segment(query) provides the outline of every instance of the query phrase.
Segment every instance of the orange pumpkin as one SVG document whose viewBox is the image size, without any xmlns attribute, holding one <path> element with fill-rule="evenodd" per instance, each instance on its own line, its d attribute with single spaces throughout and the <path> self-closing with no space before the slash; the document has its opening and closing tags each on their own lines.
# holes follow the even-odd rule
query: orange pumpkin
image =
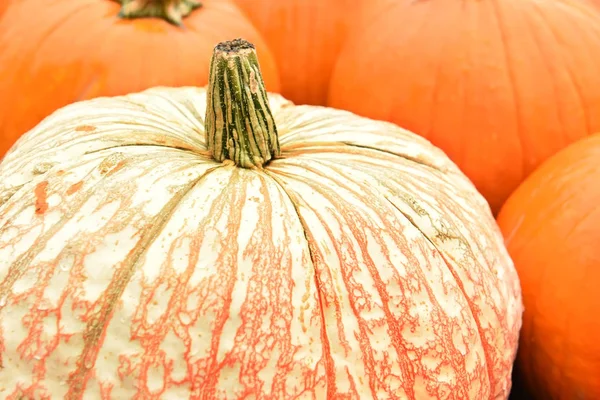
<svg viewBox="0 0 600 400">
<path fill-rule="evenodd" d="M 255 43 L 261 54 L 261 64 L 267 87 L 276 92 L 279 88 L 279 79 L 274 60 L 260 35 L 239 9 L 230 0 L 203 0 L 201 8 L 197 0 L 125 0 L 123 5 L 111 0 L 21 0 L 13 3 L 0 24 L 0 158 L 17 138 L 55 110 L 75 101 L 101 96 L 119 95 L 156 86 L 204 85 L 207 81 L 208 66 L 214 45 L 219 42 L 242 36 Z M 157 17 L 131 19 L 150 15 Z M 181 20 L 184 26 L 176 26 Z"/>
<path fill-rule="evenodd" d="M 327 99 L 327 95 L 332 69 L 354 15 L 360 13 L 359 8 L 361 1 L 339 0 L 236 0 L 237 4 L 245 11 L 249 18 L 264 37 L 276 60 L 281 76 L 281 93 L 295 103 L 324 105 Z"/>
<path fill-rule="evenodd" d="M 4 1 L 0 1 L 0 19 L 1 19 L 4 12 L 8 7 L 10 2 L 10 0 L 2 0 Z"/>
<path fill-rule="evenodd" d="M 546 161 L 511 195 L 499 213 L 498 222 L 503 232 L 508 249 L 514 261 L 521 280 L 525 309 L 517 362 L 517 372 L 530 389 L 531 396 L 541 400 L 550 399 L 600 399 L 600 295 L 600 135 L 593 135 L 569 146 Z"/>
<path fill-rule="evenodd" d="M 451 0 L 422 1 L 404 0 L 380 0 L 377 16 L 355 27 L 339 56 L 331 80 L 329 106 L 351 110 L 364 116 L 392 121 L 427 138 L 444 150 L 472 180 L 496 213 L 509 195 L 529 173 L 545 159 L 573 141 L 600 129 L 600 14 L 580 0 L 547 1 L 525 0 L 488 0 L 463 2 Z"/>
<path fill-rule="evenodd" d="M 350 399 L 354 400 L 452 398 L 469 400 L 506 399 L 522 314 L 519 280 L 485 200 L 446 155 L 421 137 L 388 123 L 362 118 L 345 111 L 311 106 L 295 106 L 280 95 L 266 94 L 253 47 L 243 40 L 220 44 L 215 51 L 208 88 L 157 88 L 121 97 L 93 99 L 63 107 L 22 137 L 0 165 L 0 366 L 0 392 L 4 398 L 59 399 Z"/>
</svg>

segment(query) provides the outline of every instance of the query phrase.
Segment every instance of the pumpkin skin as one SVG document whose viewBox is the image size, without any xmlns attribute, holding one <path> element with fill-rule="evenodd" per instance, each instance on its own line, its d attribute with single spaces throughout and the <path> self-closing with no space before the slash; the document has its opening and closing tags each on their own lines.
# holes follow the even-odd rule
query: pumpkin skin
<svg viewBox="0 0 600 400">
<path fill-rule="evenodd" d="M 297 104 L 307 104 L 326 105 L 330 79 L 333 67 L 349 28 L 354 20 L 354 15 L 360 13 L 361 2 L 345 0 L 281 0 L 273 1 L 235 0 L 265 39 L 276 60 L 281 77 L 281 94 Z"/>
<path fill-rule="evenodd" d="M 0 389 L 10 398 L 186 398 L 237 399 L 346 398 L 351 399 L 406 398 L 494 399 L 507 397 L 522 314 L 519 281 L 487 204 L 460 170 L 440 151 L 423 138 L 390 124 L 323 107 L 295 106 L 277 94 L 267 96 L 280 136 L 281 155 L 261 168 L 239 168 L 233 161 L 215 162 L 204 138 L 204 113 L 208 108 L 205 88 L 158 88 L 121 97 L 95 99 L 63 107 L 21 138 L 0 165 Z M 254 83 L 235 94 L 253 91 Z"/>
<path fill-rule="evenodd" d="M 207 83 L 208 66 L 214 45 L 220 41 L 242 36 L 254 43 L 259 50 L 262 71 L 268 90 L 279 91 L 279 77 L 274 59 L 260 35 L 237 6 L 228 0 L 203 0 L 203 6 L 183 19 L 184 27 L 175 26 L 160 18 L 123 19 L 118 17 L 121 4 L 111 0 L 57 0 L 49 2 L 45 0 L 23 0 L 12 4 L 0 26 L 0 159 L 16 139 L 58 108 L 76 101 L 102 96 L 112 96 L 135 92 L 159 85 L 172 86 L 201 86 Z"/>
<path fill-rule="evenodd" d="M 7 1 L 0 2 L 0 19 L 1 19 L 3 14 L 8 7 L 10 3 L 10 0 L 5 0 Z"/>
<path fill-rule="evenodd" d="M 600 227 L 598 223 L 600 196 L 598 160 L 600 156 L 600 135 L 593 135 L 569 146 L 546 161 L 511 195 L 499 213 L 498 222 L 505 236 L 508 249 L 514 261 L 522 283 L 525 310 L 517 363 L 519 373 L 530 389 L 531 396 L 540 399 L 600 399 L 600 322 L 597 317 L 600 312 L 600 298 L 598 294 L 600 255 Z"/>
<path fill-rule="evenodd" d="M 447 153 L 486 198 L 495 215 L 512 191 L 545 159 L 572 142 L 600 129 L 600 76 L 597 72 L 600 64 L 600 15 L 583 2 L 570 0 L 542 2 L 532 0 L 516 1 L 485 0 L 464 3 L 443 0 L 426 2 L 382 0 L 379 15 L 355 28 L 342 49 L 332 76 L 328 105 L 374 118 L 388 120 L 427 138 Z"/>
</svg>

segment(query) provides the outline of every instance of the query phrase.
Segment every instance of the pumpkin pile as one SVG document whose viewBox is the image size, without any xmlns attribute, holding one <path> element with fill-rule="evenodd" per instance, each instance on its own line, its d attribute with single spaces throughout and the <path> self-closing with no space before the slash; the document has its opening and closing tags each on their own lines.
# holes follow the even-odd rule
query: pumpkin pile
<svg viewBox="0 0 600 400">
<path fill-rule="evenodd" d="M 385 0 L 277 0 L 5 0 L 0 6 L 0 399 L 360 399 L 596 399 L 600 398 L 599 286 L 600 238 L 596 210 L 600 198 L 600 60 L 600 7 L 588 0 L 484 0 L 477 2 Z"/>
</svg>

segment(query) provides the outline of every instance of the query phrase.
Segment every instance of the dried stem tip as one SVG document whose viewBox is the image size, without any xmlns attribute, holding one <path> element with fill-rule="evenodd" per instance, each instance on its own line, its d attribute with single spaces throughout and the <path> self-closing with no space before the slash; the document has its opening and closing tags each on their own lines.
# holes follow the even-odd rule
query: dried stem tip
<svg viewBox="0 0 600 400">
<path fill-rule="evenodd" d="M 206 127 L 206 142 L 210 152 L 217 161 L 233 160 L 237 166 L 245 168 L 260 168 L 266 163 L 280 154 L 279 140 L 275 123 L 270 108 L 254 45 L 241 39 L 219 43 L 215 48 L 212 56 L 207 94 Z"/>
</svg>

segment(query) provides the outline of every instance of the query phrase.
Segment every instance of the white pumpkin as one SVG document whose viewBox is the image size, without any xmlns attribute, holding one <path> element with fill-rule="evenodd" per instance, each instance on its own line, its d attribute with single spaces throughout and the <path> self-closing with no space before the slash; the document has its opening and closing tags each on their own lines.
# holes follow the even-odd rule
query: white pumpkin
<svg viewBox="0 0 600 400">
<path fill-rule="evenodd" d="M 20 139 L 0 165 L 0 397 L 7 399 L 328 399 L 486 399 L 507 398 L 521 320 L 522 306 L 518 279 L 486 202 L 453 163 L 429 142 L 391 124 L 365 119 L 344 111 L 310 106 L 295 106 L 279 96 L 265 93 L 252 46 L 237 41 L 216 47 L 208 92 L 203 88 L 157 88 L 131 95 L 80 102 L 57 111 Z"/>
</svg>

